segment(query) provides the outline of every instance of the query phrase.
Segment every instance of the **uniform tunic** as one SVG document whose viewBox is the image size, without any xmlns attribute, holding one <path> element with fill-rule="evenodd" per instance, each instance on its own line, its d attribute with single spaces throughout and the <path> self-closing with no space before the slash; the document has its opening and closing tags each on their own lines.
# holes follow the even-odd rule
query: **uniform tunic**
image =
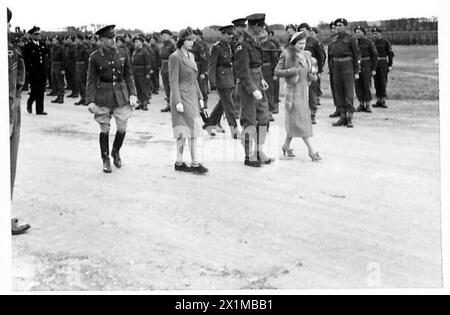
<svg viewBox="0 0 450 315">
<path fill-rule="evenodd" d="M 26 67 L 26 70 L 29 74 L 30 85 L 31 91 L 27 104 L 29 108 L 35 100 L 36 102 L 36 113 L 44 113 L 44 96 L 46 85 L 46 71 L 45 67 L 46 63 L 45 57 L 48 53 L 46 47 L 40 43 L 38 45 L 32 41 L 24 46 L 23 54 Z"/>
<path fill-rule="evenodd" d="M 144 48 L 134 50 L 131 60 L 131 64 L 132 66 L 134 79 L 136 86 L 138 98 L 141 105 L 147 105 L 151 97 L 152 89 L 152 85 L 150 77 L 152 72 L 152 66 L 151 57 L 148 51 Z"/>
<path fill-rule="evenodd" d="M 274 73 L 276 67 L 278 63 L 278 58 L 277 47 L 271 41 L 267 40 L 261 43 L 263 55 L 263 62 L 262 69 L 264 80 L 268 83 L 269 87 L 266 93 L 267 98 L 269 106 L 269 110 L 272 112 L 275 111 L 275 94 L 274 90 L 275 86 Z"/>
<path fill-rule="evenodd" d="M 61 71 L 64 71 L 66 62 L 66 51 L 64 47 L 60 44 L 56 44 L 52 49 L 52 70 L 51 70 L 54 89 L 58 97 L 64 97 L 64 76 Z"/>
<path fill-rule="evenodd" d="M 361 67 L 360 78 L 355 81 L 355 85 L 357 97 L 360 102 L 369 102 L 372 100 L 371 85 L 372 75 L 372 71 L 376 71 L 378 59 L 378 55 L 375 47 L 372 41 L 366 38 L 359 38 L 358 41 L 358 45 L 361 55 Z"/>
<path fill-rule="evenodd" d="M 66 69 L 66 78 L 68 85 L 69 89 L 71 89 L 75 94 L 79 92 L 78 91 L 76 83 L 76 69 L 75 48 L 75 44 L 71 44 L 67 46 L 67 57 L 65 67 L 66 65 L 65 71 Z"/>
<path fill-rule="evenodd" d="M 76 79 L 77 87 L 82 99 L 84 100 L 86 96 L 87 71 L 90 56 L 88 48 L 84 43 L 76 44 L 75 50 L 76 72 Z"/>
<path fill-rule="evenodd" d="M 170 93 L 169 74 L 169 65 L 168 67 L 169 56 L 176 51 L 176 47 L 173 45 L 171 41 L 165 41 L 162 46 L 160 54 L 161 60 L 161 74 L 164 88 L 166 96 L 169 101 L 170 97 Z"/>
<path fill-rule="evenodd" d="M 198 70 L 198 80 L 200 89 L 202 92 L 203 98 L 207 103 L 208 97 L 208 85 L 206 79 L 208 72 L 208 63 L 207 48 L 203 42 L 197 39 L 194 43 L 191 53 L 194 55 Z M 201 79 L 201 75 L 205 75 L 205 79 Z"/>
<path fill-rule="evenodd" d="M 319 41 L 312 37 L 307 37 L 305 50 L 310 52 L 313 58 L 317 59 L 318 71 L 319 74 L 323 72 L 323 53 L 322 48 Z M 309 89 L 309 104 L 312 114 L 314 115 L 317 113 L 319 100 L 320 90 L 320 81 L 316 80 L 316 81 L 311 82 Z"/>
<path fill-rule="evenodd" d="M 374 43 L 378 53 L 378 58 L 377 73 L 374 79 L 376 91 L 377 98 L 387 98 L 387 91 L 388 75 L 389 69 L 393 64 L 394 55 L 391 44 L 388 40 L 382 38 L 380 39 L 375 39 Z"/>
</svg>

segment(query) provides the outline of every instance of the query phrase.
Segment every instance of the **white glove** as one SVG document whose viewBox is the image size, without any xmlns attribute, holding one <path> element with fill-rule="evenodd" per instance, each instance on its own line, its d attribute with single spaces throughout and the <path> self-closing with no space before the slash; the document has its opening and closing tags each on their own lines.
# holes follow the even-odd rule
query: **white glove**
<svg viewBox="0 0 450 315">
<path fill-rule="evenodd" d="M 95 110 L 96 106 L 94 103 L 90 103 L 88 106 L 88 111 L 93 114 L 95 114 Z"/>
<path fill-rule="evenodd" d="M 355 74 L 355 78 L 357 81 L 360 77 L 360 75 L 359 74 Z"/>
<path fill-rule="evenodd" d="M 201 109 L 204 109 L 205 108 L 205 104 L 203 99 L 200 99 L 199 102 Z"/>
<path fill-rule="evenodd" d="M 183 113 L 184 111 L 184 107 L 182 103 L 180 103 L 176 105 L 176 108 L 178 112 Z"/>
<path fill-rule="evenodd" d="M 136 96 L 132 95 L 131 95 L 129 100 L 130 102 L 130 104 L 133 109 L 137 107 L 138 103 L 138 100 Z"/>
<path fill-rule="evenodd" d="M 205 74 L 201 74 L 200 77 L 201 79 L 205 79 L 206 78 Z"/>
<path fill-rule="evenodd" d="M 268 83 L 264 80 L 261 81 L 262 89 L 265 91 L 269 89 L 269 87 Z"/>
<path fill-rule="evenodd" d="M 263 96 L 260 90 L 257 90 L 253 92 L 253 96 L 257 99 L 255 100 L 261 101 L 263 98 Z"/>
</svg>

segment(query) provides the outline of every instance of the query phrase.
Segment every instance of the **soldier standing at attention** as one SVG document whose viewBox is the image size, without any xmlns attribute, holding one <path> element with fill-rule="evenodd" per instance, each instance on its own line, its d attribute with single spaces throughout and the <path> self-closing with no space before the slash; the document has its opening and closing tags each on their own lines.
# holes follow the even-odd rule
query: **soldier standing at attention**
<svg viewBox="0 0 450 315">
<path fill-rule="evenodd" d="M 263 91 L 267 90 L 268 84 L 263 78 L 261 67 L 263 63 L 262 60 L 262 50 L 261 46 L 257 41 L 265 24 L 265 14 L 254 14 L 246 18 L 248 22 L 247 31 L 244 32 L 242 43 L 236 46 L 235 67 L 238 80 L 237 87 L 241 103 L 241 110 L 240 121 L 243 128 L 243 142 L 245 153 L 245 160 L 244 165 L 252 167 L 261 167 L 261 163 L 270 164 L 274 161 L 264 153 L 263 149 L 270 122 L 270 113 L 267 100 L 264 95 Z"/>
<path fill-rule="evenodd" d="M 71 94 L 66 97 L 70 98 L 78 98 L 79 96 L 78 90 L 76 82 L 76 65 L 75 50 L 74 39 L 71 35 L 66 38 L 67 48 L 66 71 L 66 79 L 68 80 L 68 84 L 72 92 Z"/>
<path fill-rule="evenodd" d="M 87 74 L 87 70 L 90 56 L 88 48 L 84 43 L 84 36 L 78 34 L 75 39 L 75 49 L 76 71 L 76 81 L 79 93 L 81 97 L 79 101 L 74 104 L 76 105 L 86 105 L 86 92 Z"/>
<path fill-rule="evenodd" d="M 277 47 L 269 39 L 270 30 L 267 25 L 266 25 L 262 31 L 260 38 L 263 55 L 263 60 L 262 71 L 264 79 L 267 83 L 269 87 L 266 92 L 266 96 L 268 101 L 270 114 L 270 121 L 274 121 L 272 114 L 276 112 L 275 101 L 275 83 L 276 79 L 275 73 L 275 69 L 278 63 L 278 56 Z"/>
<path fill-rule="evenodd" d="M 315 27 L 312 28 L 311 37 L 312 37 L 319 42 L 320 48 L 322 55 L 322 70 L 324 69 L 327 59 L 325 48 L 323 44 L 318 35 L 319 34 L 319 30 Z M 320 97 L 323 95 L 321 87 L 321 79 L 320 75 L 317 75 L 318 97 L 317 95 L 317 105 L 319 106 L 321 105 L 320 101 Z"/>
<path fill-rule="evenodd" d="M 174 44 L 171 39 L 173 33 L 168 30 L 162 30 L 161 33 L 163 42 L 163 46 L 160 51 L 161 63 L 162 67 L 161 68 L 161 75 L 166 96 L 166 103 L 167 101 L 166 107 L 161 110 L 161 112 L 170 112 L 170 103 L 169 105 L 170 97 L 169 71 L 168 63 L 169 61 L 169 56 L 177 50 Z"/>
<path fill-rule="evenodd" d="M 278 114 L 279 112 L 279 108 L 280 98 L 279 94 L 280 90 L 280 82 L 279 78 L 275 76 L 274 79 L 274 102 L 275 108 L 273 112 L 273 114 Z M 281 45 L 280 45 L 279 41 L 275 38 L 275 34 L 273 30 L 270 30 L 269 39 L 275 46 L 277 50 L 277 58 L 279 59 L 282 53 Z"/>
<path fill-rule="evenodd" d="M 392 69 L 394 56 L 392 46 L 388 40 L 383 38 L 382 35 L 383 32 L 381 28 L 375 27 L 372 30 L 374 41 L 378 54 L 378 63 L 374 79 L 377 99 L 377 103 L 372 107 L 388 108 L 386 104 L 387 93 L 388 75 L 389 71 Z"/>
<path fill-rule="evenodd" d="M 317 61 L 318 71 L 319 76 L 323 71 L 323 56 L 319 41 L 318 41 L 311 36 L 312 31 L 310 26 L 306 23 L 301 23 L 298 29 L 298 32 L 304 32 L 307 34 L 306 45 L 305 51 L 310 51 L 313 58 Z M 318 104 L 319 92 L 320 90 L 318 81 L 312 81 L 309 87 L 309 104 L 311 112 L 311 121 L 313 125 L 317 124 L 316 119 L 316 115 L 318 108 Z"/>
<path fill-rule="evenodd" d="M 8 62 L 9 84 L 9 110 L 10 160 L 11 200 L 13 195 L 16 174 L 18 153 L 20 137 L 21 115 L 20 104 L 21 92 L 25 79 L 25 64 L 19 49 L 13 45 L 11 36 L 8 36 Z M 23 234 L 31 227 L 27 224 L 20 225 L 18 219 L 11 219 L 11 228 L 13 236 Z M 7 8 L 8 35 L 10 35 L 10 24 L 12 17 L 12 12 Z"/>
<path fill-rule="evenodd" d="M 359 79 L 360 67 L 360 54 L 356 40 L 347 31 L 348 21 L 345 19 L 340 18 L 335 21 L 337 36 L 332 38 L 332 47 L 329 58 L 332 59 L 332 68 L 337 107 L 340 117 L 339 121 L 333 124 L 334 127 L 342 126 L 346 126 L 349 128 L 353 128 L 353 119 L 355 110 L 354 105 L 354 98 L 355 80 Z"/>
<path fill-rule="evenodd" d="M 205 108 L 207 108 L 208 98 L 208 84 L 207 80 L 208 70 L 208 62 L 207 49 L 208 49 L 205 45 L 202 40 L 201 35 L 202 34 L 200 30 L 193 31 L 194 35 L 194 43 L 191 52 L 194 55 L 198 70 L 198 81 L 200 89 L 202 93 L 204 102 L 205 104 Z"/>
<path fill-rule="evenodd" d="M 115 46 L 114 39 L 114 25 L 110 25 L 97 31 L 96 35 L 98 35 L 102 43 L 102 47 L 93 53 L 90 58 L 89 64 L 87 84 L 87 104 L 96 104 L 89 109 L 94 113 L 94 119 L 100 124 L 100 140 L 101 157 L 103 161 L 103 170 L 106 174 L 112 172 L 110 161 L 109 144 L 110 121 L 113 116 L 116 120 L 117 129 L 111 154 L 114 160 L 114 165 L 118 168 L 122 168 L 122 162 L 119 153 L 126 135 L 127 127 L 127 123 L 132 114 L 132 108 L 137 107 L 137 93 L 131 69 L 129 56 L 123 51 L 118 50 Z"/>
<path fill-rule="evenodd" d="M 128 50 L 130 56 L 132 56 L 135 46 L 133 42 L 133 38 L 130 33 L 126 33 L 123 37 L 124 44 Z"/>
<path fill-rule="evenodd" d="M 297 27 L 293 24 L 288 24 L 285 29 L 288 34 L 288 43 L 292 37 L 297 31 Z"/>
<path fill-rule="evenodd" d="M 153 89 L 152 93 L 156 95 L 160 94 L 159 93 L 160 84 L 159 79 L 160 75 L 161 63 L 160 51 L 158 45 L 156 44 L 157 40 L 155 35 L 153 35 L 149 37 L 149 47 L 148 47 L 152 57 L 152 62 L 153 72 L 151 76 L 152 83 L 153 87 Z"/>
<path fill-rule="evenodd" d="M 28 31 L 31 39 L 24 47 L 23 54 L 26 67 L 26 70 L 29 74 L 30 85 L 31 89 L 30 96 L 27 102 L 27 110 L 31 115 L 32 109 L 32 104 L 36 101 L 36 115 L 48 115 L 44 111 L 44 97 L 46 85 L 46 75 L 45 66 L 46 62 L 45 57 L 47 54 L 47 50 L 45 46 L 40 43 L 41 38 L 40 33 L 40 28 L 35 26 Z"/>
<path fill-rule="evenodd" d="M 235 56 L 237 46 L 242 43 L 243 35 L 247 27 L 245 18 L 241 18 L 231 21 L 234 26 L 234 35 L 231 44 L 232 49 L 233 53 L 233 56 Z M 238 120 L 240 116 L 240 111 L 241 107 L 240 102 L 239 95 L 236 88 L 237 84 L 236 69 L 233 67 L 235 79 L 235 88 L 233 92 L 233 100 L 235 111 L 235 116 Z"/>
<path fill-rule="evenodd" d="M 137 110 L 141 109 L 144 111 L 148 111 L 148 105 L 151 98 L 152 85 L 151 83 L 152 65 L 151 58 L 150 54 L 146 48 L 144 48 L 145 39 L 143 35 L 137 35 L 133 40 L 135 46 L 133 52 L 131 59 L 131 63 L 139 102 L 139 106 L 135 108 Z"/>
<path fill-rule="evenodd" d="M 212 112 L 208 122 L 202 127 L 210 131 L 209 127 L 213 127 L 219 125 L 222 116 L 224 112 L 226 116 L 232 137 L 238 140 L 239 135 L 233 102 L 233 97 L 232 97 L 235 84 L 233 69 L 233 52 L 231 46 L 233 35 L 234 25 L 230 25 L 219 28 L 221 35 L 221 40 L 213 45 L 208 65 L 208 69 L 211 87 L 213 89 L 217 89 L 220 98 L 218 103 Z"/>
<path fill-rule="evenodd" d="M 52 59 L 52 67 L 51 71 L 54 84 L 55 91 L 57 98 L 51 101 L 52 103 L 63 104 L 64 102 L 64 96 L 65 92 L 64 85 L 64 81 L 66 58 L 66 50 L 62 43 L 62 41 L 56 37 L 53 38 Z"/>
<path fill-rule="evenodd" d="M 333 113 L 329 115 L 330 118 L 334 118 L 339 117 L 339 113 L 337 107 L 337 102 L 335 92 L 334 84 L 333 67 L 333 61 L 331 57 L 331 50 L 333 49 L 334 41 L 334 37 L 338 35 L 337 34 L 336 27 L 333 20 L 333 22 L 331 22 L 329 27 L 330 27 L 331 36 L 328 47 L 328 65 L 329 69 L 330 87 L 333 99 L 333 103 L 336 108 L 334 113 Z"/>
<path fill-rule="evenodd" d="M 358 42 L 358 46 L 361 54 L 361 70 L 360 74 L 359 79 L 355 81 L 355 87 L 358 100 L 360 104 L 358 108 L 357 107 L 357 112 L 364 112 L 371 113 L 371 107 L 372 95 L 371 91 L 372 77 L 376 75 L 376 71 L 378 59 L 378 56 L 376 48 L 373 42 L 365 37 L 366 35 L 366 30 L 361 26 L 357 26 L 354 30 Z"/>
</svg>

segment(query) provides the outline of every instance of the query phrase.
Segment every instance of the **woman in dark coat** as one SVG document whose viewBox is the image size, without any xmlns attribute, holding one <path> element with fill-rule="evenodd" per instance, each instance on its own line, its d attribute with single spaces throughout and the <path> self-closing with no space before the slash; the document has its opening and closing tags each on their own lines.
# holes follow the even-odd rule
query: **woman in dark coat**
<svg viewBox="0 0 450 315">
<path fill-rule="evenodd" d="M 202 135 L 202 129 L 200 113 L 200 108 L 204 107 L 203 97 L 197 81 L 198 71 L 194 55 L 189 52 L 193 45 L 193 34 L 189 28 L 180 32 L 179 39 L 177 43 L 177 51 L 170 55 L 169 63 L 170 102 L 174 135 L 177 140 L 177 160 L 175 167 L 175 171 L 190 172 L 196 174 L 204 174 L 209 171 L 199 163 L 197 155 L 197 138 Z M 183 161 L 183 155 L 187 138 L 189 141 L 192 162 L 191 166 L 187 166 Z"/>
</svg>

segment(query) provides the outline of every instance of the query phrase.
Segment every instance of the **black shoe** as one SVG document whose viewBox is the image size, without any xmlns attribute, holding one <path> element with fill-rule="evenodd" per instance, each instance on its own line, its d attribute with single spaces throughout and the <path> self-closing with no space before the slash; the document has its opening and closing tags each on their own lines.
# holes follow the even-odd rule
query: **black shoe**
<svg viewBox="0 0 450 315">
<path fill-rule="evenodd" d="M 334 127 L 346 126 L 347 124 L 347 119 L 345 118 L 340 118 L 337 122 L 332 124 L 333 128 Z"/>
<path fill-rule="evenodd" d="M 36 115 L 40 115 L 44 116 L 49 115 L 45 112 L 39 112 L 41 113 L 36 113 Z"/>
<path fill-rule="evenodd" d="M 119 169 L 122 167 L 122 162 L 119 152 L 115 151 L 113 151 L 112 150 L 111 155 L 113 158 L 113 162 L 115 166 Z"/>
<path fill-rule="evenodd" d="M 112 167 L 111 169 L 110 159 L 108 158 L 103 160 L 103 171 L 104 173 L 108 173 L 108 174 L 112 173 Z"/>
<path fill-rule="evenodd" d="M 191 167 L 186 164 L 183 161 L 183 163 L 179 165 L 176 162 L 174 167 L 175 171 L 184 172 L 192 172 L 192 171 Z"/>
<path fill-rule="evenodd" d="M 58 98 L 52 101 L 51 102 L 51 103 L 60 104 L 64 104 L 64 99 L 59 97 Z"/>
<path fill-rule="evenodd" d="M 201 175 L 205 174 L 209 172 L 209 170 L 202 165 L 200 164 L 196 165 L 198 166 L 191 166 L 191 172 L 197 175 Z"/>
<path fill-rule="evenodd" d="M 353 119 L 348 119 L 347 122 L 347 128 L 354 128 L 354 126 L 352 120 Z"/>
<path fill-rule="evenodd" d="M 358 112 L 365 112 L 366 110 L 364 106 L 360 105 L 356 110 Z"/>
<path fill-rule="evenodd" d="M 12 235 L 15 236 L 24 234 L 31 228 L 30 225 L 26 224 L 19 225 L 18 219 L 12 219 L 11 221 L 11 225 Z"/>
<path fill-rule="evenodd" d="M 388 107 L 384 102 L 382 102 L 379 107 L 385 109 L 389 108 Z"/>
<path fill-rule="evenodd" d="M 148 106 L 146 105 L 144 106 L 142 106 L 141 110 L 146 111 L 148 111 Z"/>
<path fill-rule="evenodd" d="M 382 106 L 380 105 L 382 105 L 380 101 L 377 101 L 376 104 L 375 104 L 371 107 L 378 108 Z"/>
<path fill-rule="evenodd" d="M 311 116 L 311 122 L 314 126 L 315 125 L 317 124 L 316 117 L 315 116 Z"/>
<path fill-rule="evenodd" d="M 330 118 L 334 118 L 339 117 L 339 113 L 336 111 L 334 113 L 329 115 Z"/>
<path fill-rule="evenodd" d="M 52 96 L 56 96 L 58 95 L 54 92 L 50 92 L 52 93 L 47 94 L 47 96 L 52 97 Z"/>
<path fill-rule="evenodd" d="M 153 94 L 158 95 L 159 93 L 159 91 L 154 91 Z"/>
<path fill-rule="evenodd" d="M 372 113 L 372 111 L 370 107 L 370 105 L 367 105 L 365 108 L 365 112 L 368 113 Z"/>
<path fill-rule="evenodd" d="M 246 158 L 244 164 L 246 166 L 252 167 L 259 168 L 262 166 L 260 160 L 252 161 L 248 158 Z"/>
<path fill-rule="evenodd" d="M 161 112 L 165 113 L 166 112 L 170 112 L 171 110 L 170 106 L 166 106 L 165 108 L 161 109 Z"/>
<path fill-rule="evenodd" d="M 73 93 L 68 96 L 66 97 L 71 98 L 77 98 L 80 96 L 77 94 Z"/>
<path fill-rule="evenodd" d="M 27 106 L 27 112 L 30 114 L 32 114 L 32 107 L 31 106 Z"/>
<path fill-rule="evenodd" d="M 84 104 L 86 102 L 83 100 L 81 100 L 73 104 L 76 106 L 79 106 Z"/>
</svg>

